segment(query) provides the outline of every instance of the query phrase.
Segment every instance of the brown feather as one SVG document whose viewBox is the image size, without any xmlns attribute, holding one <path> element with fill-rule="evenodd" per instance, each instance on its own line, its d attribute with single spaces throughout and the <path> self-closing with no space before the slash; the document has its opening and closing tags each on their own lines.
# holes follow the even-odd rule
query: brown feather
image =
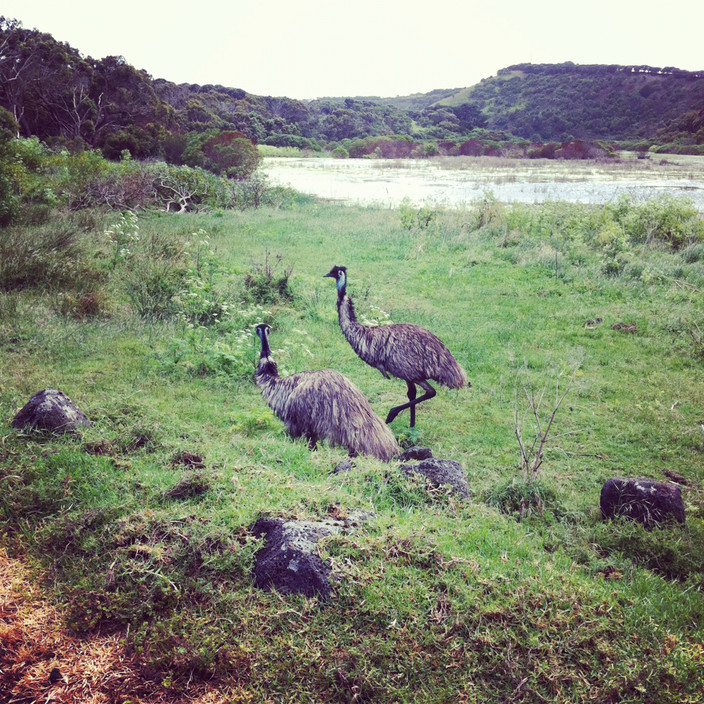
<svg viewBox="0 0 704 704">
<path fill-rule="evenodd" d="M 261 357 L 255 376 L 255 382 L 262 391 L 264 399 L 277 416 L 284 422 L 287 431 L 293 438 L 306 437 L 311 445 L 326 438 L 332 445 L 344 446 L 352 455 L 364 454 L 388 461 L 400 452 L 400 448 L 392 432 L 374 412 L 363 394 L 351 381 L 335 370 L 328 369 L 303 372 L 279 378 L 276 364 L 271 357 Z"/>
</svg>

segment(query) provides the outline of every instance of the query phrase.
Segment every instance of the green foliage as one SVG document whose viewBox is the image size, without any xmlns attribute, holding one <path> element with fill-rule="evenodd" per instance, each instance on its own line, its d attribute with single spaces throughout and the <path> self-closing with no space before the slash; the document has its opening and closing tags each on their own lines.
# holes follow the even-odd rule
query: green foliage
<svg viewBox="0 0 704 704">
<path fill-rule="evenodd" d="M 344 147 L 340 145 L 335 148 L 332 152 L 332 155 L 334 158 L 343 159 L 349 158 L 349 153 Z"/>
<path fill-rule="evenodd" d="M 278 255 L 272 259 L 267 249 L 263 264 L 255 263 L 246 276 L 244 280 L 246 300 L 260 304 L 269 304 L 293 300 L 293 292 L 291 288 L 290 279 L 293 272 L 293 266 L 284 264 L 282 255 Z"/>
<path fill-rule="evenodd" d="M 488 490 L 485 495 L 486 503 L 519 520 L 538 516 L 545 519 L 546 515 L 558 519 L 563 515 L 564 510 L 554 488 L 541 479 L 530 480 L 523 475 L 519 477 L 514 477 Z"/>
<path fill-rule="evenodd" d="M 258 151 L 250 139 L 238 132 L 232 131 L 211 130 L 203 133 L 192 132 L 186 135 L 186 145 L 181 158 L 188 165 L 194 167 L 200 167 L 217 174 L 237 180 L 250 176 L 256 169 L 259 164 L 260 158 Z"/>
<path fill-rule="evenodd" d="M 607 205 L 606 211 L 622 229 L 625 236 L 631 243 L 647 245 L 655 243 L 662 243 L 675 249 L 681 248 L 704 240 L 704 223 L 695 206 L 690 200 L 675 197 L 669 194 L 665 194 L 641 203 L 636 203 L 626 195 L 622 195 L 615 204 Z"/>
<path fill-rule="evenodd" d="M 15 136 L 19 128 L 12 115 L 5 109 L 0 106 L 0 227 L 7 226 L 12 220 L 16 213 L 18 201 L 17 194 L 18 186 L 17 182 L 16 143 Z"/>
<path fill-rule="evenodd" d="M 88 250 L 86 235 L 79 222 L 72 218 L 59 218 L 48 224 L 29 230 L 17 227 L 12 227 L 0 229 L 0 290 L 7 290 L 40 287 L 46 289 L 53 289 L 57 287 L 71 287 L 89 283 L 95 276 L 87 255 Z"/>
<path fill-rule="evenodd" d="M 681 248 L 632 242 L 611 211 L 579 204 L 491 204 L 478 228 L 479 202 L 465 212 L 434 208 L 429 227 L 404 227 L 400 211 L 299 201 L 286 210 L 278 205 L 227 212 L 141 213 L 136 224 L 123 212 L 71 214 L 111 317 L 67 318 L 53 305 L 57 293 L 73 293 L 67 282 L 0 292 L 0 529 L 6 545 L 24 554 L 79 630 L 116 629 L 135 658 L 175 694 L 201 677 L 233 699 L 323 701 L 550 701 L 699 702 L 702 686 L 702 495 L 701 366 L 687 329 L 702 330 L 702 260 L 696 243 Z M 281 373 L 335 367 L 355 381 L 380 416 L 404 397 L 405 387 L 359 362 L 338 329 L 334 287 L 322 279 L 333 254 L 357 272 L 351 282 L 359 316 L 418 323 L 438 334 L 470 373 L 472 389 L 439 391 L 421 410 L 413 433 L 398 427 L 404 441 L 430 447 L 436 456 L 460 461 L 471 480 L 472 497 L 462 501 L 400 472 L 397 465 L 357 456 L 349 472 L 330 474 L 346 453 L 324 444 L 315 452 L 288 437 L 251 380 L 260 346 L 252 331 L 257 322 L 273 323 L 272 344 Z M 252 557 L 262 543 L 247 528 L 261 514 L 310 519 L 345 515 L 352 507 L 373 511 L 376 516 L 353 532 L 319 544 L 336 577 L 329 602 L 258 591 L 251 584 Z M 564 402 L 540 477 L 529 483 L 518 479 L 510 372 L 521 359 L 532 376 L 567 360 L 581 359 L 573 390 Z M 645 532 L 637 525 L 599 520 L 599 487 L 617 470 L 630 467 L 653 479 L 672 471 L 683 475 L 688 524 Z M 11 415 L 49 378 L 84 408 L 94 425 L 75 436 L 42 437 L 10 428 Z M 166 313 L 139 318 L 127 288 L 167 264 L 175 271 L 158 286 Z M 602 274 L 603 249 L 618 239 L 629 262 L 620 277 Z M 278 296 L 266 308 L 251 301 L 274 288 Z M 46 226 L 34 224 L 20 231 L 31 242 Z M 296 294 L 290 299 L 276 288 L 280 278 Z M 198 456 L 197 472 L 185 459 Z"/>
<path fill-rule="evenodd" d="M 429 228 L 431 224 L 438 214 L 437 210 L 427 205 L 419 208 L 413 206 L 408 199 L 404 199 L 399 208 L 401 224 L 405 229 L 410 230 L 417 228 L 421 230 Z"/>
</svg>

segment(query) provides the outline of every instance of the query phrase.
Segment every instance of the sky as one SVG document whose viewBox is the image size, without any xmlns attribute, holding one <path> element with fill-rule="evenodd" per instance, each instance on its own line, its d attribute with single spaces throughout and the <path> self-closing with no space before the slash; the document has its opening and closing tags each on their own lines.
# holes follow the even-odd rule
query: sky
<svg viewBox="0 0 704 704">
<path fill-rule="evenodd" d="M 330 96 L 368 96 L 391 97 L 473 85 L 514 63 L 642 64 L 659 67 L 670 66 L 688 70 L 704 70 L 704 0 L 670 0 L 664 3 L 651 0 L 481 0 L 345 0 L 197 0 L 121 0 L 110 4 L 91 0 L 2 0 L 1 15 L 22 21 L 23 27 L 48 33 L 94 59 L 118 55 L 139 70 L 176 83 L 219 84 L 256 94 L 305 99 Z"/>
</svg>

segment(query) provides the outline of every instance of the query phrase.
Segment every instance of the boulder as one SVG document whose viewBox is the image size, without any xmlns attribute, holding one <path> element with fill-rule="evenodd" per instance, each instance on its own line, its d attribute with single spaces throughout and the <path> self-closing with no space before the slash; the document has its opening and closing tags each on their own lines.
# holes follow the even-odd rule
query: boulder
<svg viewBox="0 0 704 704">
<path fill-rule="evenodd" d="M 14 418 L 11 425 L 19 429 L 38 429 L 58 433 L 72 432 L 82 427 L 90 427 L 90 422 L 84 412 L 74 404 L 68 396 L 56 388 L 47 388 L 34 394 Z"/>
<path fill-rule="evenodd" d="M 274 589 L 282 594 L 300 593 L 309 597 L 318 596 L 325 600 L 329 598 L 332 588 L 330 581 L 331 567 L 318 554 L 316 545 L 321 539 L 353 529 L 374 515 L 364 511 L 351 511 L 345 519 L 330 518 L 320 521 L 300 521 L 274 517 L 260 518 L 249 528 L 255 537 L 265 537 L 265 545 L 255 554 L 253 575 L 256 586 L 267 591 Z"/>
<path fill-rule="evenodd" d="M 469 487 L 466 475 L 460 463 L 455 461 L 435 458 L 430 458 L 424 460 L 417 464 L 407 464 L 401 465 L 400 469 L 407 474 L 416 473 L 421 473 L 435 486 L 439 488 L 445 487 L 449 487 L 453 493 L 465 498 L 469 497 Z"/>
<path fill-rule="evenodd" d="M 336 474 L 345 473 L 351 471 L 354 466 L 354 464 L 351 460 L 347 459 L 342 461 L 338 463 L 332 471 L 331 474 Z"/>
<path fill-rule="evenodd" d="M 641 523 L 647 528 L 669 519 L 673 519 L 680 523 L 685 523 L 685 509 L 680 487 L 671 483 L 665 483 L 647 479 L 634 479 L 612 478 L 603 485 L 600 497 L 600 508 L 604 518 L 625 517 Z"/>
</svg>

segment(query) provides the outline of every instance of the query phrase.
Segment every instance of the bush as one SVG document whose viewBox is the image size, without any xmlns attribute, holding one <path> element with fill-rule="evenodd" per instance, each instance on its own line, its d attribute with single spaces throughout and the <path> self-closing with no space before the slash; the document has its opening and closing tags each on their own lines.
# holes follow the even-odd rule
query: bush
<svg viewBox="0 0 704 704">
<path fill-rule="evenodd" d="M 60 286 L 74 288 L 83 281 L 95 278 L 96 274 L 88 264 L 85 234 L 68 218 L 33 228 L 6 228 L 0 230 L 0 291 L 33 287 L 49 289 Z"/>
<path fill-rule="evenodd" d="M 539 479 L 528 481 L 524 478 L 515 477 L 486 492 L 485 500 L 487 504 L 496 508 L 503 513 L 521 519 L 527 518 L 535 515 L 544 516 L 547 511 L 556 518 L 560 518 L 564 513 L 561 507 L 555 490 Z"/>
<path fill-rule="evenodd" d="M 293 270 L 293 266 L 284 267 L 282 255 L 277 255 L 273 264 L 268 250 L 265 255 L 265 262 L 261 264 L 255 264 L 245 278 L 245 298 L 252 303 L 269 304 L 293 300 L 293 293 L 290 286 L 290 277 Z"/>
<path fill-rule="evenodd" d="M 627 195 L 620 196 L 616 203 L 605 206 L 605 213 L 621 226 L 626 237 L 631 243 L 648 245 L 659 242 L 677 250 L 704 240 L 704 221 L 700 217 L 694 203 L 689 199 L 676 197 L 669 194 L 664 194 L 659 197 L 640 203 L 635 202 Z"/>
</svg>

